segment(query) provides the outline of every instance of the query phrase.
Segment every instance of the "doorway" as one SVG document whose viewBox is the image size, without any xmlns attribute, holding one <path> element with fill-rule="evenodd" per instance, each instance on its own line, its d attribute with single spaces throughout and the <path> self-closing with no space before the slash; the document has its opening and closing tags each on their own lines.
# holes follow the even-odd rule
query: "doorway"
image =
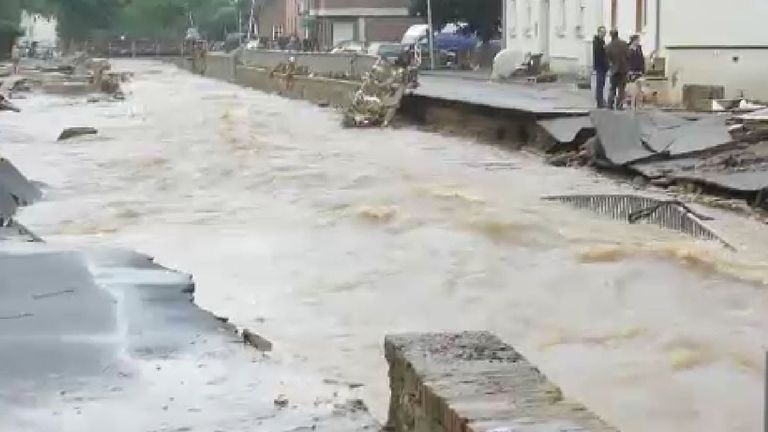
<svg viewBox="0 0 768 432">
<path fill-rule="evenodd" d="M 332 25 L 332 38 L 333 46 L 337 45 L 341 42 L 355 40 L 354 33 L 355 27 L 354 22 L 350 21 L 334 21 Z"/>
</svg>

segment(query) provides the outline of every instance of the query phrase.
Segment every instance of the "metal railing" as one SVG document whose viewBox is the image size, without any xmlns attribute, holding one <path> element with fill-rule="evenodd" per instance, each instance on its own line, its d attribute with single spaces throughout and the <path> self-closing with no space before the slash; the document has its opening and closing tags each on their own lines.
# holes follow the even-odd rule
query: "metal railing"
<svg viewBox="0 0 768 432">
<path fill-rule="evenodd" d="M 674 200 L 666 201 L 634 195 L 569 195 L 567 196 L 552 196 L 542 198 L 551 201 L 560 201 L 581 209 L 585 209 L 633 224 L 643 222 L 657 225 L 667 229 L 675 230 L 700 239 L 719 242 L 730 250 L 734 248 L 711 229 L 705 225 L 703 221 L 711 219 L 694 211 L 682 202 Z"/>
</svg>

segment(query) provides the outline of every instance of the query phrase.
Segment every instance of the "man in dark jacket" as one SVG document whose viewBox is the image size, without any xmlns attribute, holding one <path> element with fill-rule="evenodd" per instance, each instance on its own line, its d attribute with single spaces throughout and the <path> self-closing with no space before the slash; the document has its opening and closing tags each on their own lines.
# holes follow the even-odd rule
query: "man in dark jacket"
<svg viewBox="0 0 768 432">
<path fill-rule="evenodd" d="M 604 26 L 600 26 L 593 40 L 593 68 L 595 73 L 596 79 L 595 95 L 598 108 L 605 108 L 605 99 L 604 95 L 606 79 L 609 67 L 605 45 L 605 38 L 607 31 Z"/>
<path fill-rule="evenodd" d="M 608 100 L 609 108 L 619 110 L 623 109 L 627 79 L 627 75 L 629 71 L 629 48 L 627 43 L 620 38 L 617 30 L 611 30 L 611 41 L 606 47 L 606 52 L 610 67 L 611 81 L 610 92 Z"/>
</svg>

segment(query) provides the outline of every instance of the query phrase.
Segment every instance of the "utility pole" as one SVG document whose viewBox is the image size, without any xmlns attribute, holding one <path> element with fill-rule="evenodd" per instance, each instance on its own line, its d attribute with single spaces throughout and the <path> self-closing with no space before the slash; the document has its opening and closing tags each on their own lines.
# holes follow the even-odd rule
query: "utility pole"
<svg viewBox="0 0 768 432">
<path fill-rule="evenodd" d="M 429 45 L 430 65 L 430 69 L 435 70 L 436 66 L 434 51 L 434 32 L 432 12 L 432 4 L 431 0 L 427 0 L 428 29 L 428 41 Z"/>
<path fill-rule="evenodd" d="M 256 0 L 251 0 L 250 17 L 249 16 L 248 29 L 248 41 L 251 41 L 253 36 L 254 23 L 255 3 Z"/>
<path fill-rule="evenodd" d="M 237 31 L 241 36 L 242 34 L 242 9 L 240 5 L 240 0 L 235 0 L 235 2 L 237 10 Z"/>
</svg>

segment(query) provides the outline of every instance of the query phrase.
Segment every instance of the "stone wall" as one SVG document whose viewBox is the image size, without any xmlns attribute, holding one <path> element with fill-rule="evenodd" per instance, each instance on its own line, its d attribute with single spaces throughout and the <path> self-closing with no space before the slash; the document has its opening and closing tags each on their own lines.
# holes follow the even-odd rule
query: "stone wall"
<svg viewBox="0 0 768 432">
<path fill-rule="evenodd" d="M 618 432 L 579 403 L 564 398 L 560 389 L 552 383 L 534 366 L 512 348 L 491 334 L 483 332 L 453 334 L 428 334 L 388 336 L 385 341 L 385 354 L 390 367 L 389 371 L 391 392 L 389 418 L 386 430 L 397 432 L 553 432 L 557 431 Z"/>
<path fill-rule="evenodd" d="M 271 76 L 272 68 L 237 65 L 237 56 L 233 54 L 209 53 L 207 60 L 207 66 L 204 76 L 238 84 L 247 87 L 270 93 L 275 93 L 288 98 L 307 100 L 314 103 L 341 108 L 345 108 L 351 105 L 352 99 L 360 84 L 356 81 L 334 79 L 317 76 L 297 76 L 290 80 L 280 75 Z M 188 59 L 174 58 L 172 62 L 182 69 L 192 70 L 192 64 Z"/>
<path fill-rule="evenodd" d="M 208 54 L 206 60 L 206 67 L 205 76 L 214 78 L 229 82 L 235 82 L 236 66 L 236 58 L 234 54 L 213 52 Z"/>
<path fill-rule="evenodd" d="M 352 97 L 359 86 L 357 82 L 316 77 L 298 76 L 289 81 L 281 77 L 270 77 L 270 71 L 266 69 L 238 65 L 236 73 L 236 83 L 244 86 L 294 99 L 303 99 L 311 102 L 334 107 L 345 108 L 351 105 Z"/>
<path fill-rule="evenodd" d="M 371 69 L 376 60 L 374 56 L 349 54 L 315 53 L 264 50 L 260 49 L 248 49 L 243 51 L 241 61 L 244 66 L 257 67 L 272 69 L 280 63 L 287 63 L 292 56 L 299 66 L 306 66 L 312 74 L 324 76 L 344 76 L 352 78 L 358 78 Z"/>
</svg>

